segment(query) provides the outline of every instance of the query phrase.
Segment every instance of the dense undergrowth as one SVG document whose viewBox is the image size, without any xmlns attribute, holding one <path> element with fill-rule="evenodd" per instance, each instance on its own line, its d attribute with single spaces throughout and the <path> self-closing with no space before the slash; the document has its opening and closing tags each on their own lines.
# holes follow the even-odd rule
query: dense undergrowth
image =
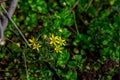
<svg viewBox="0 0 120 80">
<path fill-rule="evenodd" d="M 114 80 L 118 80 L 117 73 L 118 75 L 118 67 L 120 48 L 120 26 L 119 28 L 120 22 L 120 0 L 81 0 L 76 6 L 75 4 L 77 0 L 19 0 L 16 10 L 12 18 L 18 26 L 29 42 L 32 48 L 28 47 L 18 32 L 10 22 L 4 36 L 11 40 L 6 40 L 6 44 L 4 46 L 0 46 L 0 78 L 7 80 L 26 80 L 26 72 L 25 63 L 24 59 L 26 56 L 27 68 L 27 72 L 28 72 L 27 76 L 28 80 Z"/>
</svg>

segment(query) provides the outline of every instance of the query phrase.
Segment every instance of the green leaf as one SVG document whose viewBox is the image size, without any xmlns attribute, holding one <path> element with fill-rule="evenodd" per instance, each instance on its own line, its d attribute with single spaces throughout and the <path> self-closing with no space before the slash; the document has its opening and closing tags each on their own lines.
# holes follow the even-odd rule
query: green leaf
<svg viewBox="0 0 120 80">
<path fill-rule="evenodd" d="M 71 68 L 75 68 L 77 66 L 77 62 L 75 61 L 69 61 L 68 63 L 68 67 Z"/>
<path fill-rule="evenodd" d="M 103 42 L 103 45 L 108 45 L 109 40 L 108 42 L 108 40 L 103 40 L 102 44 Z"/>
<path fill-rule="evenodd" d="M 66 38 L 68 38 L 71 34 L 71 32 L 69 31 L 65 28 L 64 27 L 62 35 Z"/>
<path fill-rule="evenodd" d="M 6 55 L 4 53 L 0 53 L 0 58 L 2 58 Z"/>
<path fill-rule="evenodd" d="M 74 55 L 73 58 L 74 59 L 78 61 L 81 61 L 82 57 L 81 55 Z"/>
<path fill-rule="evenodd" d="M 108 80 L 112 80 L 112 76 L 108 75 L 107 78 Z"/>
<path fill-rule="evenodd" d="M 68 71 L 66 75 L 65 76 L 67 80 L 77 80 L 77 72 L 75 71 Z"/>
<path fill-rule="evenodd" d="M 59 55 L 58 56 L 57 65 L 60 66 L 64 66 L 67 62 L 69 60 L 70 56 L 69 52 L 68 52 L 65 50 L 63 50 L 63 53 Z"/>
</svg>

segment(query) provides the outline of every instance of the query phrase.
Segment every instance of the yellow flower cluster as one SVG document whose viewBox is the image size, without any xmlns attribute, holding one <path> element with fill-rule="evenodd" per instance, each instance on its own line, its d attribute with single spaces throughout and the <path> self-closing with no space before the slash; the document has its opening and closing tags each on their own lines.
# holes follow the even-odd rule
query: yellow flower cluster
<svg viewBox="0 0 120 80">
<path fill-rule="evenodd" d="M 30 44 L 28 45 L 32 46 L 32 49 L 36 49 L 38 51 L 41 46 L 38 41 L 37 39 L 33 38 L 31 39 L 29 39 Z"/>
<path fill-rule="evenodd" d="M 54 34 L 52 34 L 52 36 L 50 38 L 50 45 L 54 45 L 54 49 L 56 53 L 62 53 L 62 48 L 63 50 L 62 46 L 65 46 L 66 41 L 60 37 L 58 36 L 54 36 Z"/>
</svg>

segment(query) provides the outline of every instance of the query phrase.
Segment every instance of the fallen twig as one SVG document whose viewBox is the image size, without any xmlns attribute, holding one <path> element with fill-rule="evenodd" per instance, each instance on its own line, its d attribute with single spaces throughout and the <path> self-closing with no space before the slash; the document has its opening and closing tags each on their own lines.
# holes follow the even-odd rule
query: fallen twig
<svg viewBox="0 0 120 80">
<path fill-rule="evenodd" d="M 1 11 L 0 14 L 1 17 L 0 22 L 0 46 L 2 42 L 3 44 L 4 40 L 4 32 L 8 24 L 8 19 L 5 15 L 5 13 L 4 15 Z M 8 13 L 10 17 L 12 16 L 15 10 L 16 6 L 18 2 L 18 0 L 12 0 L 8 10 Z M 0 0 L 0 4 L 5 1 L 7 0 Z"/>
<path fill-rule="evenodd" d="M 18 3 L 18 0 L 12 0 L 10 5 L 9 6 L 8 13 L 9 17 L 13 17 L 12 16 L 15 10 Z M 5 30 L 8 24 L 8 18 L 4 15 L 2 15 L 2 24 L 3 30 Z"/>
<path fill-rule="evenodd" d="M 0 22 L 0 43 L 2 41 L 4 37 L 2 24 L 1 23 L 1 19 Z"/>
<path fill-rule="evenodd" d="M 1 5 L 1 6 L 5 13 L 7 17 L 15 27 L 18 31 L 28 46 L 31 48 L 29 45 L 29 43 L 23 34 L 18 27 L 14 22 L 9 15 L 9 14 L 6 10 L 2 4 Z"/>
<path fill-rule="evenodd" d="M 68 14 L 72 12 L 73 9 L 77 6 L 80 1 L 81 0 L 77 0 L 71 9 L 67 12 Z"/>
</svg>

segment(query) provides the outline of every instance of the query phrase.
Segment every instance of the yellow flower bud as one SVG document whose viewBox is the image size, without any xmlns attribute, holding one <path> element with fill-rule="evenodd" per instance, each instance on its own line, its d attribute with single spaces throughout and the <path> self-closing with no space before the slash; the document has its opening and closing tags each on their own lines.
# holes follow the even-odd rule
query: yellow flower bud
<svg viewBox="0 0 120 80">
<path fill-rule="evenodd" d="M 73 51 L 74 53 L 78 54 L 79 52 L 80 51 L 76 48 L 74 48 Z"/>
<path fill-rule="evenodd" d="M 17 46 L 20 47 L 20 43 L 16 43 Z"/>
</svg>

